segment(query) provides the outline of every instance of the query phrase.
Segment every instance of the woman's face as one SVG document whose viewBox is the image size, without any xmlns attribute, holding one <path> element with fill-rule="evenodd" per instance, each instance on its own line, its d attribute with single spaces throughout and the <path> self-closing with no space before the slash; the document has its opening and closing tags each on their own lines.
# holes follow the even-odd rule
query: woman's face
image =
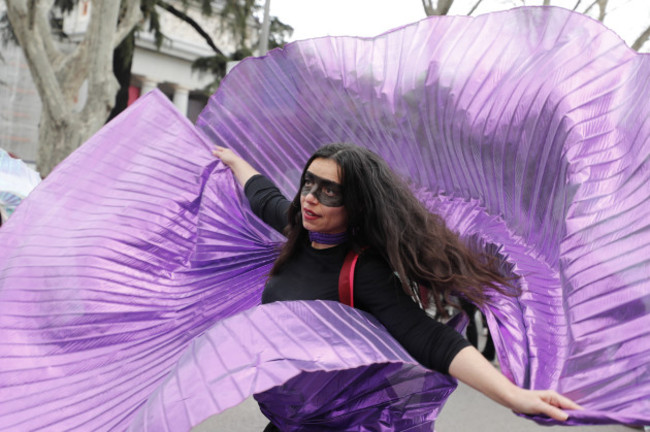
<svg viewBox="0 0 650 432">
<path fill-rule="evenodd" d="M 311 162 L 306 171 L 300 198 L 302 220 L 304 228 L 310 231 L 335 234 L 346 231 L 348 222 L 347 213 L 343 205 L 341 181 L 338 164 L 332 159 L 316 158 Z"/>
</svg>

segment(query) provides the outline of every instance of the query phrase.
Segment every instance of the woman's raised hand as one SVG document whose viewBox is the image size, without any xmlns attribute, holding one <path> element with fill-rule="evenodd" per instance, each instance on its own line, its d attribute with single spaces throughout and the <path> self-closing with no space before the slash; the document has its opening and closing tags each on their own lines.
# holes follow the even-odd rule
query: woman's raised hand
<svg viewBox="0 0 650 432">
<path fill-rule="evenodd" d="M 230 149 L 220 146 L 216 146 L 212 153 L 215 157 L 219 158 L 222 162 L 230 168 L 239 184 L 243 187 L 250 178 L 261 173 L 256 170 L 246 161 L 235 153 Z"/>
<path fill-rule="evenodd" d="M 230 149 L 221 146 L 217 146 L 213 149 L 212 154 L 221 160 L 225 164 L 230 167 L 239 161 L 244 160 L 236 154 Z"/>
</svg>

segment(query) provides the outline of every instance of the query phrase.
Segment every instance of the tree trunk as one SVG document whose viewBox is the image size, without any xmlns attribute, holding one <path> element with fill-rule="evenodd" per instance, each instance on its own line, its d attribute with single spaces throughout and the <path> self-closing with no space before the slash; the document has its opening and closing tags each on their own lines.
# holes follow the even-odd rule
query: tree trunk
<svg viewBox="0 0 650 432">
<path fill-rule="evenodd" d="M 53 0 L 6 0 L 8 15 L 13 29 L 24 53 L 43 106 L 39 130 L 39 149 L 37 167 L 44 177 L 61 161 L 79 146 L 102 126 L 112 109 L 118 87 L 117 81 L 112 72 L 112 60 L 113 50 L 132 30 L 140 18 L 140 1 L 130 1 L 118 26 L 120 0 L 94 0 L 91 4 L 89 25 L 82 40 L 71 53 L 64 53 L 59 50 L 53 36 L 49 20 L 49 14 L 53 6 Z M 79 93 L 85 83 L 87 98 Z M 78 99 L 85 99 L 85 104 L 81 107 L 77 105 Z"/>
<path fill-rule="evenodd" d="M 45 177 L 44 172 L 48 174 L 66 157 L 72 153 L 105 124 L 106 118 L 110 110 L 108 105 L 104 111 L 100 110 L 91 116 L 83 116 L 79 113 L 74 113 L 67 117 L 63 123 L 51 117 L 48 110 L 42 108 L 39 126 L 39 136 L 38 169 L 42 176 Z"/>
<path fill-rule="evenodd" d="M 62 159 L 61 155 L 68 155 L 83 143 L 86 137 L 82 136 L 82 127 L 76 116 L 70 116 L 63 123 L 52 117 L 47 109 L 42 109 L 39 128 L 38 171 L 44 176 L 50 172 Z"/>
</svg>

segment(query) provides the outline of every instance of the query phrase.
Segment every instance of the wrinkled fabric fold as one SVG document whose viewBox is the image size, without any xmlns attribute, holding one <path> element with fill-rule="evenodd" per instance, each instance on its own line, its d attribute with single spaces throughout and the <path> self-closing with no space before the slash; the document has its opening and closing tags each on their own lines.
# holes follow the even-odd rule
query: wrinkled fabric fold
<svg viewBox="0 0 650 432">
<path fill-rule="evenodd" d="M 136 431 L 187 430 L 212 414 L 242 402 L 248 395 L 255 394 L 263 412 L 283 431 L 431 430 L 437 413 L 456 386 L 452 378 L 426 369 L 417 363 L 387 332 L 375 319 L 364 313 L 338 303 L 313 301 L 309 302 L 278 302 L 262 306 L 222 321 L 194 341 L 165 380 L 139 412 L 129 430 Z"/>
<path fill-rule="evenodd" d="M 400 429 L 429 430 L 453 383 L 416 365 L 372 319 L 336 304 L 303 302 L 257 307 L 264 281 L 283 239 L 251 213 L 229 170 L 209 153 L 214 143 L 235 149 L 292 196 L 304 161 L 320 145 L 335 141 L 355 142 L 381 154 L 397 172 L 409 178 L 419 199 L 473 245 L 498 257 L 503 273 L 519 275 L 520 297 L 491 294 L 492 303 L 485 311 L 504 374 L 525 388 L 554 388 L 587 408 L 571 414 L 569 424 L 650 423 L 650 320 L 648 165 L 650 150 L 650 59 L 628 49 L 616 35 L 589 18 L 558 8 L 521 8 L 477 17 L 434 17 L 371 39 L 337 37 L 295 42 L 264 57 L 242 61 L 225 80 L 193 127 L 160 92 L 150 93 L 105 127 L 53 171 L 18 208 L 0 235 L 0 430 L 184 430 L 255 393 L 267 415 L 290 429 L 303 422 L 333 421 L 338 415 L 350 430 Z M 357 347 L 365 342 L 363 357 L 328 359 L 341 346 Z M 326 322 L 331 337 L 322 344 L 307 329 Z M 359 383 L 340 394 L 341 382 Z"/>
</svg>

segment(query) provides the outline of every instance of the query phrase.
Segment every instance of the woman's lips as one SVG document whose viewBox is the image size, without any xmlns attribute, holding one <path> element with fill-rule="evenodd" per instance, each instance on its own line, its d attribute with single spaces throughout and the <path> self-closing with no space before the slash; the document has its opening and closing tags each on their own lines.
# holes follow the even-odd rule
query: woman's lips
<svg viewBox="0 0 650 432">
<path fill-rule="evenodd" d="M 303 217 L 308 220 L 314 220 L 320 217 L 320 216 L 311 211 L 307 209 L 303 209 Z"/>
</svg>

